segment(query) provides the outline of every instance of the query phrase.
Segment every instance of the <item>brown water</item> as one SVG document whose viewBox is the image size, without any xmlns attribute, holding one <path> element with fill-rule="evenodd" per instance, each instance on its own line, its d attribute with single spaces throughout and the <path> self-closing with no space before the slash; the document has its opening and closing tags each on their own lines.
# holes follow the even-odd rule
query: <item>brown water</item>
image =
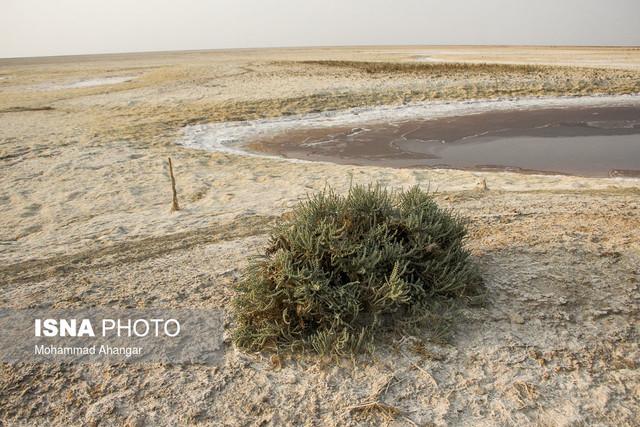
<svg viewBox="0 0 640 427">
<path fill-rule="evenodd" d="M 284 157 L 346 164 L 400 167 L 437 167 L 482 170 L 510 170 L 524 172 L 556 173 L 589 176 L 640 176 L 640 106 L 624 106 L 487 112 L 473 115 L 426 120 L 417 120 L 338 128 L 311 129 L 291 131 L 252 143 L 250 149 Z"/>
</svg>

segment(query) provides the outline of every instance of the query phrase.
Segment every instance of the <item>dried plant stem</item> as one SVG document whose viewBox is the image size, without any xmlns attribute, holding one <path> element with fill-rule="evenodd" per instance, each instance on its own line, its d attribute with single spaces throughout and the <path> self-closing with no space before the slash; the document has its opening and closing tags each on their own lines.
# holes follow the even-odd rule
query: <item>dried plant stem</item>
<svg viewBox="0 0 640 427">
<path fill-rule="evenodd" d="M 351 405 L 348 409 L 349 412 L 354 412 L 359 413 L 365 416 L 369 416 L 376 413 L 381 415 L 386 421 L 390 421 L 397 417 L 401 412 L 398 408 L 379 401 L 370 401 L 352 406 Z"/>
<path fill-rule="evenodd" d="M 181 209 L 180 208 L 178 201 L 177 195 L 176 184 L 174 175 L 173 170 L 172 161 L 170 157 L 168 157 L 169 171 L 171 180 L 172 190 L 172 203 L 171 212 L 177 211 Z"/>
<path fill-rule="evenodd" d="M 435 387 L 437 389 L 439 389 L 439 386 L 437 382 L 433 376 L 426 370 L 422 368 L 415 363 L 403 352 L 400 353 L 407 359 L 411 365 L 425 375 L 432 383 Z"/>
</svg>

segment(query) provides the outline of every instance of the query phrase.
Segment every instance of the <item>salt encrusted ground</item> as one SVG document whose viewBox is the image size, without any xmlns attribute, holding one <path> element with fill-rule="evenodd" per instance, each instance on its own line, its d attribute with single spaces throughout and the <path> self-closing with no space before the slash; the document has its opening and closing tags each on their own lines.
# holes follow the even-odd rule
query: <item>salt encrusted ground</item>
<svg viewBox="0 0 640 427">
<path fill-rule="evenodd" d="M 381 347 L 371 360 L 328 362 L 305 358 L 274 363 L 266 356 L 240 354 L 230 347 L 222 366 L 102 366 L 2 365 L 0 376 L 0 420 L 6 424 L 251 425 L 347 425 L 386 422 L 378 413 L 365 414 L 356 407 L 372 397 L 401 411 L 391 425 L 634 425 L 640 416 L 639 332 L 640 316 L 640 181 L 433 170 L 403 170 L 292 162 L 189 149 L 175 144 L 191 134 L 182 126 L 228 120 L 269 118 L 386 105 L 475 98 L 635 93 L 640 86 L 640 51 L 636 49 L 394 48 L 240 51 L 108 56 L 65 60 L 0 62 L 0 255 L 1 307 L 73 307 L 84 306 L 226 308 L 247 255 L 261 249 L 267 226 L 306 194 L 330 184 L 343 191 L 351 182 L 380 182 L 396 187 L 418 184 L 438 189 L 438 202 L 456 208 L 473 220 L 470 244 L 487 279 L 488 303 L 461 313 L 449 343 L 437 344 L 414 337 L 397 337 Z M 443 59 L 608 66 L 597 81 L 583 80 L 594 73 L 578 68 L 551 69 L 538 76 L 514 73 L 491 77 L 480 70 L 467 75 L 366 74 L 348 67 L 301 64 L 298 60 L 337 59 L 415 62 L 418 54 Z M 36 86 L 133 76 L 129 81 L 107 85 L 41 91 Z M 169 214 L 171 196 L 165 157 L 173 157 L 182 212 Z M 490 190 L 475 189 L 484 177 Z"/>
</svg>

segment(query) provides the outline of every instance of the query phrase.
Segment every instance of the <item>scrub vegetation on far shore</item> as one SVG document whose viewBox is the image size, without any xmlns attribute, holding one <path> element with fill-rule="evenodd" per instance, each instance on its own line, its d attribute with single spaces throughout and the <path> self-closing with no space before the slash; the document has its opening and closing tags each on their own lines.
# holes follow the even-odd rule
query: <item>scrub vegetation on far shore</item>
<svg viewBox="0 0 640 427">
<path fill-rule="evenodd" d="M 406 191 L 394 192 L 379 186 L 353 186 L 344 197 L 328 188 L 302 202 L 272 230 L 269 242 L 264 254 L 254 259 L 239 282 L 234 303 L 237 325 L 234 334 L 236 344 L 243 349 L 253 351 L 281 349 L 298 350 L 309 349 L 321 354 L 351 354 L 371 349 L 378 332 L 394 329 L 409 330 L 414 327 L 441 327 L 443 309 L 458 301 L 468 301 L 481 295 L 482 281 L 478 270 L 465 246 L 466 224 L 456 213 L 439 207 L 429 193 L 416 186 Z"/>
<path fill-rule="evenodd" d="M 540 73 L 548 71 L 552 69 L 562 68 L 566 69 L 567 67 L 552 66 L 532 64 L 512 64 L 490 63 L 471 63 L 451 62 L 419 63 L 376 61 L 362 61 L 320 60 L 318 61 L 299 61 L 305 64 L 355 69 L 370 74 L 402 73 L 409 74 L 444 73 L 473 72 L 508 73 Z"/>
</svg>

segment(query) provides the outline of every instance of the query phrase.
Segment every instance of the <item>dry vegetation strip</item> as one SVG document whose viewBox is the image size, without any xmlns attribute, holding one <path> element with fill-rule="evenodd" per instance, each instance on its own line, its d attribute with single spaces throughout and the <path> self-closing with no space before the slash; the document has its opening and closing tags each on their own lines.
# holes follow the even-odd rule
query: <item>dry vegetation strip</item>
<svg viewBox="0 0 640 427">
<path fill-rule="evenodd" d="M 552 71 L 565 71 L 569 69 L 579 69 L 574 67 L 521 64 L 472 63 L 459 63 L 453 62 L 431 63 L 406 63 L 396 62 L 362 61 L 324 60 L 317 61 L 298 61 L 303 64 L 355 69 L 371 74 L 391 73 L 395 74 L 402 73 L 414 74 L 431 73 L 487 72 L 492 73 L 540 73 Z M 600 70 L 603 72 L 612 70 Z"/>
</svg>

